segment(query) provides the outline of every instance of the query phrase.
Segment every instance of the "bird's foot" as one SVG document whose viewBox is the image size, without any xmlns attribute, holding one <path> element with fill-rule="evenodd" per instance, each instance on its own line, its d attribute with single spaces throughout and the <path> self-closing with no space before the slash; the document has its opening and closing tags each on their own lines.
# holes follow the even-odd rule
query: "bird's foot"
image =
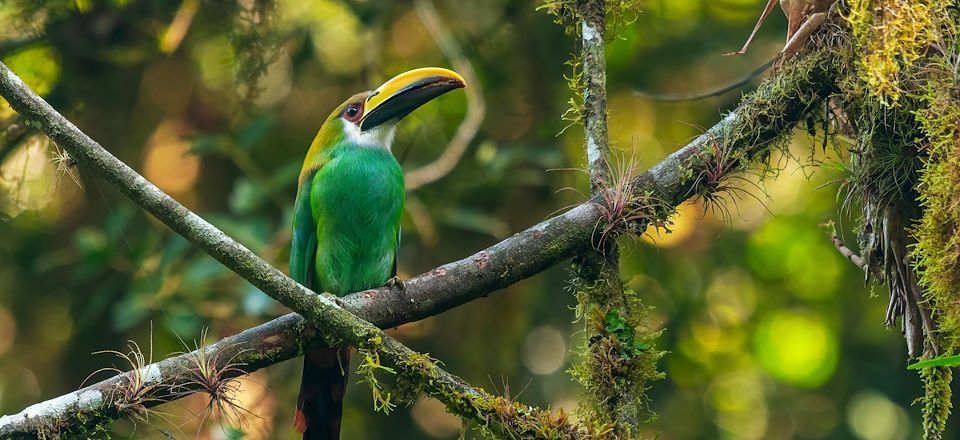
<svg viewBox="0 0 960 440">
<path fill-rule="evenodd" d="M 391 288 L 397 288 L 401 291 L 405 291 L 405 285 L 403 280 L 398 276 L 394 276 L 386 281 L 385 286 Z"/>
</svg>

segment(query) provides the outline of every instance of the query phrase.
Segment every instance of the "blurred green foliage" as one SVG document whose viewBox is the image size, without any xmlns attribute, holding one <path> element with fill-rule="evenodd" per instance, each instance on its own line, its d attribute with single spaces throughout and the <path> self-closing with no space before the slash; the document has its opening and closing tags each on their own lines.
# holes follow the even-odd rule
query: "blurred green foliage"
<svg viewBox="0 0 960 440">
<path fill-rule="evenodd" d="M 38 35 L 39 41 L 4 55 L 2 60 L 96 140 L 175 197 L 279 267 L 286 268 L 291 210 L 300 162 L 322 119 L 343 99 L 410 67 L 449 64 L 412 8 L 403 2 L 339 1 L 293 2 L 25 1 L 0 2 L 0 41 Z M 623 272 L 628 286 L 644 298 L 665 330 L 657 346 L 670 352 L 660 364 L 668 379 L 654 383 L 652 408 L 661 416 L 648 430 L 667 439 L 905 439 L 919 436 L 919 413 L 909 405 L 921 390 L 916 373 L 907 372 L 902 337 L 882 327 L 885 299 L 871 297 L 858 270 L 841 257 L 817 225 L 841 217 L 836 204 L 835 169 L 810 165 L 839 160 L 816 149 L 820 141 L 798 132 L 790 158 L 778 157 L 779 177 L 745 189 L 758 197 L 732 198 L 729 218 L 695 203 L 682 206 L 669 235 L 652 232 L 642 240 L 623 243 Z M 152 322 L 154 358 L 184 350 L 208 327 L 211 339 L 229 335 L 286 311 L 167 229 L 83 169 L 57 166 L 55 146 L 32 134 L 0 145 L 0 410 L 6 414 L 79 387 L 89 373 L 115 362 L 92 351 L 123 348 L 128 338 L 148 347 Z M 467 154 L 451 174 L 410 194 L 399 267 L 405 278 L 470 254 L 583 199 L 586 179 L 582 172 L 562 170 L 583 165 L 582 131 L 575 127 L 558 136 L 570 94 L 563 76 L 575 43 L 532 1 L 443 2 L 436 6 L 476 70 L 485 92 L 488 116 Z M 699 102 L 663 104 L 646 101 L 632 91 L 689 94 L 726 84 L 771 58 L 782 44 L 786 20 L 776 13 L 747 57 L 721 57 L 742 44 L 764 0 L 647 0 L 635 22 L 625 26 L 608 46 L 611 139 L 646 165 L 653 164 L 714 123 L 737 103 L 737 92 Z M 577 342 L 565 267 L 557 268 L 437 317 L 391 330 L 403 342 L 442 360 L 449 370 L 478 385 L 542 406 L 574 408 L 578 390 L 564 371 Z M 455 438 L 459 424 L 437 402 L 421 400 L 388 416 L 375 412 L 365 385 L 351 385 L 344 417 L 344 438 Z M 262 418 L 249 417 L 243 438 L 290 438 L 300 361 L 275 366 L 244 381 L 243 403 Z M 410 171 L 439 155 L 465 112 L 464 97 L 453 93 L 417 111 L 401 125 L 394 152 Z M 184 427 L 157 420 L 154 426 L 115 423 L 116 431 L 157 438 L 240 438 L 236 429 L 201 423 L 205 399 L 197 396 L 160 408 Z M 0 120 L 14 116 L 3 103 Z"/>
</svg>

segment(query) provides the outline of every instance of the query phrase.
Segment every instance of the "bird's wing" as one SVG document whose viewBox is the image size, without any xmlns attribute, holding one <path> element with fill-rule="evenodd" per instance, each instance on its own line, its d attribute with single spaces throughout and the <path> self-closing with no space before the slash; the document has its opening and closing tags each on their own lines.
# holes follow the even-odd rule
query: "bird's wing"
<svg viewBox="0 0 960 440">
<path fill-rule="evenodd" d="M 313 187 L 311 174 L 305 181 L 298 191 L 293 213 L 293 234 L 289 265 L 290 274 L 293 279 L 307 287 L 314 289 L 313 283 L 314 279 L 315 263 L 317 247 L 317 227 L 313 215 L 311 205 L 311 192 Z"/>
<path fill-rule="evenodd" d="M 396 243 L 394 251 L 394 256 L 391 273 L 391 277 L 397 277 L 397 269 L 399 256 L 399 252 L 401 240 L 401 227 L 397 225 Z"/>
</svg>

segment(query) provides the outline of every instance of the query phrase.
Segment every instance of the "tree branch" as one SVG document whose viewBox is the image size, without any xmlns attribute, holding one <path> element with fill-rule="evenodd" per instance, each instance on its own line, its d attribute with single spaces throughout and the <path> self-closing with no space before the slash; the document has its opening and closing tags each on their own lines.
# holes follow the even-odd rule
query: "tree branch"
<svg viewBox="0 0 960 440">
<path fill-rule="evenodd" d="M 539 272 L 586 249 L 601 218 L 597 197 L 557 217 L 551 218 L 470 257 L 441 266 L 406 282 L 403 293 L 384 288 L 355 293 L 341 299 L 341 303 L 360 317 L 385 328 L 431 316 L 483 296 Z M 722 143 L 747 161 L 764 158 L 773 141 L 787 135 L 821 99 L 832 93 L 838 72 L 837 63 L 825 50 L 803 55 L 766 80 L 733 111 L 710 130 L 634 179 L 636 194 L 652 194 L 673 207 L 694 194 L 698 182 L 693 178 L 706 168 L 698 157 Z M 151 212 L 164 209 L 162 193 L 109 154 L 94 154 L 100 147 L 30 92 L 5 65 L 0 64 L 0 94 L 62 146 L 84 166 L 91 167 L 115 185 L 132 173 L 136 185 L 120 189 L 127 195 L 144 195 Z M 104 421 L 126 416 L 115 409 L 121 401 L 113 390 L 132 376 L 126 373 L 52 400 L 29 407 L 21 413 L 0 418 L 0 438 L 36 438 L 41 434 L 85 421 Z M 225 339 L 202 350 L 254 349 L 235 359 L 244 371 L 252 371 L 302 354 L 302 348 L 322 339 L 299 316 L 290 314 Z M 159 391 L 145 402 L 149 406 L 184 396 L 161 392 L 184 384 L 182 368 L 196 352 L 173 357 L 146 367 L 147 376 Z M 266 291 L 294 294 L 310 293 L 255 256 L 238 273 L 251 276 Z M 224 245 L 216 254 L 237 255 L 239 245 L 214 229 L 202 227 L 206 222 L 184 209 L 173 213 L 175 227 Z M 343 332 L 342 313 L 336 313 L 325 328 Z M 326 308 L 336 310 L 330 300 L 315 297 L 305 310 L 315 312 L 314 303 L 322 302 Z M 245 248 L 238 254 L 253 255 Z"/>
<path fill-rule="evenodd" d="M 836 233 L 832 233 L 830 237 L 832 242 L 840 254 L 856 266 L 865 272 L 870 271 L 870 268 L 863 259 L 852 250 L 846 246 Z"/>
<path fill-rule="evenodd" d="M 0 62 L 0 93 L 14 109 L 70 154 L 78 164 L 89 168 L 163 223 L 268 295 L 305 318 L 316 327 L 330 346 L 349 345 L 374 353 L 395 365 L 398 374 L 409 377 L 420 391 L 445 403 L 450 411 L 485 424 L 491 422 L 482 409 L 493 400 L 484 391 L 474 388 L 459 378 L 443 370 L 429 358 L 413 351 L 372 325 L 344 309 L 329 295 L 318 295 L 293 280 L 156 187 L 85 134 L 33 92 L 5 65 Z M 77 405 L 90 404 L 103 400 L 103 393 L 78 394 Z M 530 410 L 517 417 L 537 415 L 536 410 Z M 15 417 L 2 419 L 8 422 L 16 421 Z M 141 401 L 124 403 L 139 405 Z M 7 426 L 0 423 L 0 431 Z"/>
<path fill-rule="evenodd" d="M 609 167 L 609 151 L 607 119 L 606 70 L 604 48 L 606 33 L 605 18 L 606 8 L 604 0 L 587 1 L 580 7 L 581 21 L 581 60 L 583 67 L 583 113 L 586 136 L 587 168 L 590 176 L 591 192 L 594 196 L 605 188 L 601 182 L 610 182 Z"/>
<path fill-rule="evenodd" d="M 582 385 L 583 395 L 579 403 L 579 413 L 587 416 L 588 420 L 611 427 L 611 438 L 635 438 L 647 410 L 646 393 L 648 382 L 657 378 L 656 364 L 661 355 L 653 346 L 654 335 L 646 331 L 645 312 L 634 292 L 625 289 L 621 280 L 618 245 L 612 235 L 601 234 L 601 239 L 593 249 L 578 255 L 573 264 L 575 276 L 571 282 L 571 289 L 576 293 L 578 320 L 583 326 L 584 340 L 576 363 L 572 368 L 574 378 Z M 581 48 L 583 115 L 587 161 L 591 196 L 611 201 L 605 209 L 605 220 L 612 223 L 614 217 L 630 216 L 630 201 L 644 199 L 618 184 L 619 180 L 632 178 L 626 175 L 615 176 L 611 169 L 613 165 L 608 135 L 605 45 L 607 38 L 607 5 L 605 0 L 585 0 L 578 2 Z M 615 315 L 625 326 L 620 332 L 610 330 L 608 319 Z M 657 216 L 656 211 L 637 206 L 644 216 Z M 619 213 L 614 205 L 625 206 Z M 648 347 L 643 350 L 636 350 L 637 345 Z"/>
</svg>

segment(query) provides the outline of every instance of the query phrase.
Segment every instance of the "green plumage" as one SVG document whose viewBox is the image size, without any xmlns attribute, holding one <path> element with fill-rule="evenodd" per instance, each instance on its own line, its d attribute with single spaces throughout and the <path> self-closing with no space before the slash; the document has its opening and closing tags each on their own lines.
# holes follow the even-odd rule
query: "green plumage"
<svg viewBox="0 0 960 440">
<path fill-rule="evenodd" d="M 354 95 L 331 113 L 324 122 L 307 152 L 300 174 L 294 210 L 290 273 L 294 279 L 318 293 L 327 292 L 340 296 L 382 286 L 396 273 L 397 255 L 405 192 L 402 170 L 390 150 L 396 123 L 419 106 L 448 91 L 465 86 L 462 77 L 451 71 L 439 68 L 421 68 L 402 73 L 375 90 Z M 305 350 L 303 371 L 294 424 L 305 440 L 335 440 L 339 437 L 350 347 L 318 344 Z"/>
<path fill-rule="evenodd" d="M 294 218 L 294 232 L 290 263 L 293 278 L 319 292 L 324 291 L 340 296 L 357 291 L 381 286 L 394 275 L 399 241 L 400 223 L 404 201 L 404 184 L 402 170 L 392 154 L 384 148 L 354 145 L 342 140 L 318 152 L 317 163 L 322 164 L 306 175 L 297 196 Z"/>
</svg>

